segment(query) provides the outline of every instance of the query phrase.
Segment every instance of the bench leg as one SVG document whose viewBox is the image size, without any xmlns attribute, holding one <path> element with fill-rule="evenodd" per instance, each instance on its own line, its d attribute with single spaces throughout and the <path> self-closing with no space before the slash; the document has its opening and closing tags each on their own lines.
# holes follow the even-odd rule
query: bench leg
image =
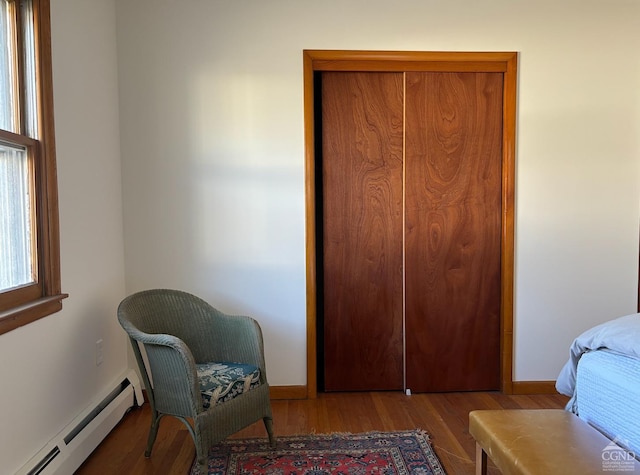
<svg viewBox="0 0 640 475">
<path fill-rule="evenodd" d="M 487 455 L 479 444 L 476 441 L 476 475 L 487 475 Z"/>
</svg>

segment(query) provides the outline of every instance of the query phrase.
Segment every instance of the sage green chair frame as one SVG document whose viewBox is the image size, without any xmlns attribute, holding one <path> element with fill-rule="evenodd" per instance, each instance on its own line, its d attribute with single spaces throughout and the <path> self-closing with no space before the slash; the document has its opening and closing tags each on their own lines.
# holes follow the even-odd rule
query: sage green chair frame
<svg viewBox="0 0 640 475">
<path fill-rule="evenodd" d="M 182 291 L 166 289 L 155 289 L 140 292 L 125 298 L 118 307 L 118 320 L 129 336 L 151 407 L 152 419 L 145 456 L 150 457 L 161 418 L 166 415 L 174 416 L 186 425 L 195 443 L 197 464 L 200 473 L 207 473 L 208 449 L 230 435 L 259 420 L 263 419 L 271 447 L 275 445 L 271 406 L 265 365 L 262 333 L 259 324 L 250 317 L 228 315 L 219 311 L 200 298 Z M 204 409 L 195 365 L 206 362 L 234 362 L 254 365 L 260 368 L 260 385 L 227 401 Z M 145 350 L 148 367 L 141 351 L 141 345 Z"/>
</svg>

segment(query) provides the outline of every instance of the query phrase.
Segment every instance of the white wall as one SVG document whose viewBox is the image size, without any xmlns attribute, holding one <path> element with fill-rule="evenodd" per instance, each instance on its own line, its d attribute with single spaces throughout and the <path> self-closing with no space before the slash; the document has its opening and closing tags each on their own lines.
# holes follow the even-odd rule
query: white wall
<svg viewBox="0 0 640 475">
<path fill-rule="evenodd" d="M 127 369 L 126 339 L 116 320 L 115 309 L 124 292 L 123 244 L 115 25 L 114 1 L 51 0 L 54 90 L 60 210 L 62 283 L 63 291 L 69 293 L 61 312 L 0 336 L 0 474 L 13 474 L 120 376 Z M 103 338 L 104 363 L 97 368 L 95 362 L 95 342 Z"/>
<path fill-rule="evenodd" d="M 302 49 L 331 49 L 460 51 L 516 51 L 520 53 L 518 122 L 515 323 L 515 380 L 554 380 L 568 355 L 569 343 L 579 332 L 599 322 L 635 311 L 638 268 L 638 229 L 640 190 L 640 3 L 630 0 L 475 1 L 302 0 L 180 0 L 117 0 L 127 291 L 166 285 L 193 291 L 227 311 L 253 314 L 263 325 L 271 384 L 279 385 L 305 384 L 305 307 Z"/>
</svg>

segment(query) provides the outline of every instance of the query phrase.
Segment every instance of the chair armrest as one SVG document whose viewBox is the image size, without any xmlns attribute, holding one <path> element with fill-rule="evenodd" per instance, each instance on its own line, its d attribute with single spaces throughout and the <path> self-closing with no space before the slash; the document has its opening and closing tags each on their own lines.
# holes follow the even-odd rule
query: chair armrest
<svg viewBox="0 0 640 475">
<path fill-rule="evenodd" d="M 188 417 L 193 417 L 203 411 L 202 403 L 194 357 L 184 342 L 176 337 L 164 334 L 148 334 L 131 327 L 125 328 L 130 337 L 138 365 L 150 397 L 154 399 L 155 408 L 161 412 Z M 143 345 L 146 356 L 146 361 L 142 354 L 139 344 Z"/>
</svg>

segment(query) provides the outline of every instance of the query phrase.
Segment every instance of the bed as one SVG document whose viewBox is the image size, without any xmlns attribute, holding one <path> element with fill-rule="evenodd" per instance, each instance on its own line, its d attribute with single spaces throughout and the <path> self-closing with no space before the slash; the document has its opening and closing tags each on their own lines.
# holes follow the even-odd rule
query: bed
<svg viewBox="0 0 640 475">
<path fill-rule="evenodd" d="M 570 397 L 566 409 L 574 413 L 621 446 L 625 447 L 636 455 L 640 455 L 640 314 L 633 314 L 610 321 L 589 329 L 575 339 L 571 346 L 569 359 L 562 369 L 556 383 L 556 390 Z"/>
</svg>

